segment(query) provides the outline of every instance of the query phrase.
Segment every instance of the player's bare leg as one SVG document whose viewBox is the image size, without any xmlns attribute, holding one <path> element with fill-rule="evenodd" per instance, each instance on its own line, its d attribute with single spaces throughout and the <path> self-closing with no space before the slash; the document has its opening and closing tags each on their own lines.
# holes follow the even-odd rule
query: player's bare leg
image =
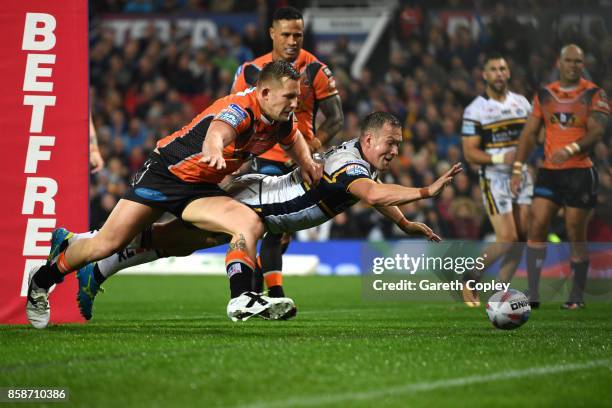
<svg viewBox="0 0 612 408">
<path fill-rule="evenodd" d="M 226 234 L 203 231 L 178 219 L 166 222 L 153 224 L 142 231 L 124 248 L 101 260 L 86 265 L 77 271 L 77 278 L 79 285 L 77 299 L 80 312 L 87 321 L 93 317 L 93 305 L 98 292 L 102 291 L 101 285 L 111 276 L 120 271 L 129 267 L 150 262 L 163 257 L 174 256 L 186 256 L 198 249 L 202 249 L 224 244 L 229 242 L 230 236 Z M 70 245 L 78 240 L 96 235 L 96 231 L 74 235 L 69 239 Z"/>
<path fill-rule="evenodd" d="M 55 259 L 51 259 L 31 275 L 26 306 L 26 313 L 31 323 L 38 328 L 43 328 L 48 324 L 50 313 L 47 300 L 49 288 L 54 284 L 61 282 L 66 274 L 82 267 L 91 262 L 105 258 L 129 243 L 136 234 L 160 217 L 163 211 L 146 206 L 142 204 L 127 200 L 120 200 L 103 227 L 97 235 L 77 241 L 72 245 L 68 246 L 68 239 L 59 240 L 56 244 L 60 247 L 56 249 L 52 248 L 52 254 L 59 253 Z"/>
<path fill-rule="evenodd" d="M 513 244 L 508 247 L 508 252 L 505 257 L 501 266 L 498 277 L 499 281 L 506 283 L 511 281 L 516 271 L 522 256 L 525 242 L 527 238 L 527 222 L 529 214 L 529 205 L 513 205 L 513 225 L 516 235 L 514 238 Z"/>
<path fill-rule="evenodd" d="M 200 229 L 212 232 L 224 233 L 231 236 L 230 246 L 226 259 L 226 265 L 230 282 L 232 297 L 238 297 L 241 293 L 250 291 L 251 287 L 252 272 L 255 265 L 257 241 L 261 238 L 264 232 L 264 225 L 254 211 L 246 206 L 228 197 L 209 197 L 195 200 L 188 204 L 182 214 L 183 220 L 192 224 Z"/>
<path fill-rule="evenodd" d="M 565 223 L 566 229 L 570 243 L 571 253 L 570 262 L 573 278 L 572 288 L 567 302 L 561 306 L 565 309 L 578 309 L 584 307 L 584 290 L 586 285 L 589 266 L 589 261 L 587 243 L 587 229 L 588 223 L 592 210 L 572 207 L 565 207 Z"/>
<path fill-rule="evenodd" d="M 231 299 L 227 308 L 228 316 L 233 320 L 245 320 L 251 316 L 256 314 L 266 318 L 279 319 L 295 306 L 289 298 L 265 299 L 251 292 L 253 273 L 255 268 L 256 250 L 257 241 L 261 238 L 265 230 L 263 223 L 254 211 L 245 205 L 228 197 L 210 197 L 192 201 L 185 209 L 182 214 L 182 219 L 204 230 L 231 235 L 231 239 L 226 257 L 226 269 L 230 282 Z"/>
<path fill-rule="evenodd" d="M 542 265 L 546 256 L 546 242 L 551 220 L 553 216 L 557 213 L 560 207 L 552 201 L 541 197 L 535 197 L 532 204 L 530 214 L 530 219 L 528 231 L 527 258 L 527 269 L 529 288 L 529 296 L 530 302 L 533 308 L 539 307 L 539 283 Z"/>
</svg>

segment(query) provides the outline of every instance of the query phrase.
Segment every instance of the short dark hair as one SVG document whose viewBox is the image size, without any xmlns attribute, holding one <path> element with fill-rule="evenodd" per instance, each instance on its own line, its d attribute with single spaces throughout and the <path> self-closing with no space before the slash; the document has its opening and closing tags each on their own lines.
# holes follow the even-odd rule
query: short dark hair
<svg viewBox="0 0 612 408">
<path fill-rule="evenodd" d="M 493 52 L 486 54 L 484 59 L 483 66 L 483 67 L 487 65 L 489 61 L 503 59 L 505 60 L 505 58 L 501 53 L 497 52 Z"/>
<path fill-rule="evenodd" d="M 283 78 L 288 78 L 294 80 L 298 80 L 300 76 L 299 72 L 294 68 L 292 64 L 283 60 L 278 60 L 269 63 L 264 66 L 259 75 L 257 83 L 259 86 L 259 84 L 273 79 L 279 81 Z"/>
<path fill-rule="evenodd" d="M 297 9 L 293 7 L 284 7 L 277 9 L 274 13 L 272 18 L 273 22 L 280 20 L 303 20 L 302 13 Z"/>
<path fill-rule="evenodd" d="M 361 127 L 361 133 L 364 134 L 368 130 L 376 130 L 381 128 L 387 123 L 394 128 L 401 128 L 402 125 L 398 118 L 391 114 L 387 112 L 382 111 L 378 111 L 369 114 L 364 118 Z"/>
</svg>

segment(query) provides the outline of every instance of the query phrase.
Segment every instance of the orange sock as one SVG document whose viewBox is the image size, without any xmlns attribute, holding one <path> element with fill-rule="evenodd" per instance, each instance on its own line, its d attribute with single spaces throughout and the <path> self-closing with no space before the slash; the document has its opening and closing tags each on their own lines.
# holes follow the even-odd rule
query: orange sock
<svg viewBox="0 0 612 408">
<path fill-rule="evenodd" d="M 56 264 L 57 264 L 58 269 L 62 274 L 66 274 L 72 271 L 73 271 L 73 269 L 67 261 L 65 255 L 66 250 L 65 252 L 64 250 L 58 257 Z"/>
<path fill-rule="evenodd" d="M 270 288 L 274 286 L 282 286 L 282 273 L 278 271 L 265 272 L 264 277 L 267 288 Z"/>
<path fill-rule="evenodd" d="M 247 254 L 247 253 L 243 251 L 238 249 L 229 250 L 226 255 L 225 262 L 226 266 L 232 263 L 238 262 L 247 265 L 252 271 L 255 267 L 255 264 Z"/>
</svg>

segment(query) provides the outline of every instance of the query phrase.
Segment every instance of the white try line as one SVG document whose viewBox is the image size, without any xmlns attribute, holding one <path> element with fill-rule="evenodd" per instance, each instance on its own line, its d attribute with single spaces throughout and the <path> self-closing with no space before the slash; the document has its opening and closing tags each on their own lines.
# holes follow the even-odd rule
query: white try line
<svg viewBox="0 0 612 408">
<path fill-rule="evenodd" d="M 361 401 L 379 398 L 447 388 L 458 387 L 474 384 L 518 378 L 548 375 L 563 372 L 583 370 L 600 367 L 612 367 L 612 358 L 603 360 L 594 360 L 581 363 L 563 364 L 512 370 L 486 375 L 476 375 L 426 382 L 421 382 L 396 386 L 380 388 L 376 390 L 348 392 L 315 396 L 305 396 L 273 401 L 263 401 L 245 406 L 252 408 L 265 408 L 305 406 L 316 406 L 326 404 L 343 404 L 353 401 Z"/>
</svg>

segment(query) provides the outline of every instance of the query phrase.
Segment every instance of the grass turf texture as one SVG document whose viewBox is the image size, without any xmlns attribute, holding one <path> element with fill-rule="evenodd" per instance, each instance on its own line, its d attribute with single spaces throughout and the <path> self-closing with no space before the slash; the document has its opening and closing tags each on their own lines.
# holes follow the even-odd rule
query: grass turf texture
<svg viewBox="0 0 612 408">
<path fill-rule="evenodd" d="M 85 324 L 53 326 L 41 331 L 25 326 L 5 326 L 1 328 L 0 367 L 0 387 L 68 387 L 71 401 L 61 406 L 167 407 L 172 406 L 349 406 L 353 407 L 456 406 L 601 406 L 609 403 L 609 385 L 612 381 L 612 303 L 590 303 L 584 311 L 560 311 L 558 303 L 545 304 L 533 313 L 529 322 L 518 330 L 507 332 L 492 328 L 483 309 L 469 309 L 458 303 L 362 302 L 360 278 L 321 277 L 285 278 L 286 292 L 296 300 L 299 317 L 289 322 L 271 322 L 253 318 L 247 322 L 232 323 L 225 317 L 228 289 L 225 277 L 144 277 L 119 276 L 105 283 L 106 293 L 98 296 L 92 322 Z M 571 366 L 588 362 L 594 366 Z M 42 406 L 22 403 L 15 406 Z"/>
</svg>

